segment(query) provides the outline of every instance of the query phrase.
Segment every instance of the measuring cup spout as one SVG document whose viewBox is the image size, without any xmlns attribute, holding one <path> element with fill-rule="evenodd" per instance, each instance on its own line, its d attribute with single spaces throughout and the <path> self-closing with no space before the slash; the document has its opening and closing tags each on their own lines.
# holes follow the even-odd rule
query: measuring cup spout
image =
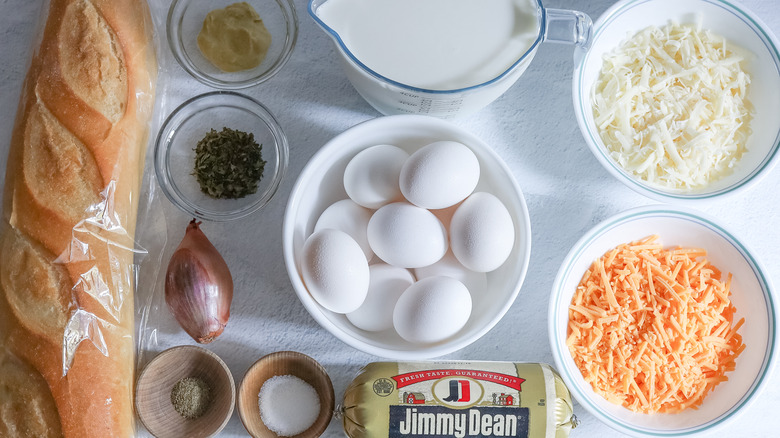
<svg viewBox="0 0 780 438">
<path fill-rule="evenodd" d="M 543 41 L 556 43 L 573 44 L 581 48 L 587 48 L 590 42 L 590 38 L 592 29 L 592 19 L 586 14 L 579 11 L 544 8 L 545 16 L 544 20 L 545 28 L 543 36 Z"/>
</svg>

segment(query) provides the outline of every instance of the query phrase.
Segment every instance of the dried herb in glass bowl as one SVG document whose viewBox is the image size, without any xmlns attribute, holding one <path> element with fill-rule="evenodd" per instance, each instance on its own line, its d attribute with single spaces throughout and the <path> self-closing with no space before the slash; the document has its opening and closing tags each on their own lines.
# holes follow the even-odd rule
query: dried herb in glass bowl
<svg viewBox="0 0 780 438">
<path fill-rule="evenodd" d="M 237 199 L 256 193 L 266 163 L 262 158 L 262 146 L 255 141 L 253 134 L 224 127 L 219 133 L 213 129 L 199 142 L 194 150 L 196 155 L 195 159 L 194 174 L 203 192 L 211 197 L 219 199 Z"/>
</svg>

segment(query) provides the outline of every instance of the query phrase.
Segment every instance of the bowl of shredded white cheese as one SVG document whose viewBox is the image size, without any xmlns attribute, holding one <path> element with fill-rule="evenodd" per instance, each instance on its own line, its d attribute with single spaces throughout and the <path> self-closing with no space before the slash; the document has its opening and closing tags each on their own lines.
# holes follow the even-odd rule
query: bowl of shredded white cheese
<svg viewBox="0 0 780 438">
<path fill-rule="evenodd" d="M 598 161 L 611 173 L 634 190 L 656 200 L 668 202 L 702 200 L 739 192 L 755 184 L 780 158 L 780 66 L 780 43 L 760 19 L 740 5 L 720 0 L 623 0 L 615 4 L 596 21 L 590 47 L 577 58 L 573 79 L 573 96 L 576 116 L 583 135 Z"/>
</svg>

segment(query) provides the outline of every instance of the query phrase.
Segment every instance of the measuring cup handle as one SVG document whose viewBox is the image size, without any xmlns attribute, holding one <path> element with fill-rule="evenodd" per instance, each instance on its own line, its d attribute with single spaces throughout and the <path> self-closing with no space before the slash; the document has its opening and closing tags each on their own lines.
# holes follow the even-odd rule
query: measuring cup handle
<svg viewBox="0 0 780 438">
<path fill-rule="evenodd" d="M 545 8 L 545 31 L 542 39 L 546 42 L 574 44 L 580 47 L 587 47 L 591 36 L 592 22 L 591 18 L 586 14 L 579 11 Z"/>
</svg>

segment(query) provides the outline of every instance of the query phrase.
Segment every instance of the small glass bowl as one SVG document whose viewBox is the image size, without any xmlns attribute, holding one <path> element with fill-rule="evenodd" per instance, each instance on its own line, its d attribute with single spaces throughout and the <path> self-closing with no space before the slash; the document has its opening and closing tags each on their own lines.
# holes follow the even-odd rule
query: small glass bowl
<svg viewBox="0 0 780 438">
<path fill-rule="evenodd" d="M 197 38 L 207 14 L 213 10 L 220 9 L 237 2 L 237 0 L 174 0 L 171 4 L 167 19 L 167 38 L 174 57 L 183 68 L 196 79 L 207 85 L 222 89 L 239 89 L 259 84 L 269 79 L 277 73 L 289 59 L 297 39 L 298 27 L 296 10 L 291 0 L 244 0 L 255 9 L 272 37 L 271 45 L 266 56 L 259 66 L 252 69 L 235 72 L 223 72 L 203 56 L 197 44 Z"/>
<path fill-rule="evenodd" d="M 166 197 L 181 210 L 199 219 L 213 221 L 226 221 L 245 217 L 266 205 L 277 191 L 288 164 L 288 141 L 277 121 L 267 108 L 252 98 L 230 91 L 215 91 L 197 96 L 183 103 L 170 114 L 161 127 L 155 146 L 155 170 L 158 181 Z M 262 178 L 259 182 L 257 192 L 239 199 L 216 199 L 202 192 L 194 174 L 195 146 L 211 129 L 221 131 L 223 127 L 253 133 L 255 141 L 262 146 L 262 158 L 266 162 Z"/>
</svg>

